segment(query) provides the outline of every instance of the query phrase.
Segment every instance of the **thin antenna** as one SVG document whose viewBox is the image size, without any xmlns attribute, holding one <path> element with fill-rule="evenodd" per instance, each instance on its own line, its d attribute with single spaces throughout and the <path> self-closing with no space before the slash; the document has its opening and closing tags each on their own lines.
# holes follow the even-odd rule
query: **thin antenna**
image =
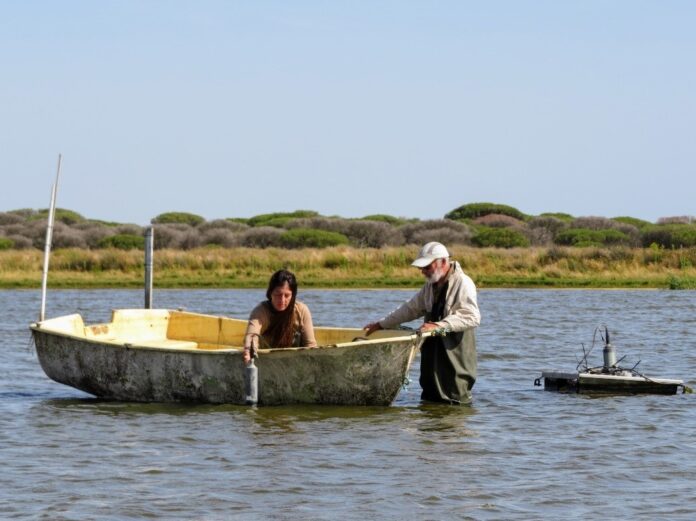
<svg viewBox="0 0 696 521">
<path fill-rule="evenodd" d="M 46 298 L 48 273 L 50 252 L 52 244 L 53 227 L 54 223 L 56 198 L 62 158 L 62 154 L 59 154 L 56 178 L 52 188 L 47 227 L 44 254 L 42 281 L 42 294 L 39 321 L 43 321 L 45 317 Z"/>
</svg>

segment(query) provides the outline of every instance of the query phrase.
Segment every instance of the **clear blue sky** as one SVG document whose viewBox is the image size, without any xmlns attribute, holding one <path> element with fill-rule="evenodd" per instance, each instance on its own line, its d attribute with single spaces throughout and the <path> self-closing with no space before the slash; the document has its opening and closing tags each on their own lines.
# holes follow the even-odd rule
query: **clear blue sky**
<svg viewBox="0 0 696 521">
<path fill-rule="evenodd" d="M 633 216 L 652 221 L 663 216 L 696 215 L 696 2 L 684 0 L 472 1 L 280 1 L 28 0 L 0 2 L 0 211 L 47 207 L 59 152 L 64 156 L 57 204 L 92 218 L 140 224 L 165 211 L 188 211 L 211 219 L 301 209 L 352 218 L 377 213 L 436 219 L 465 202 L 505 203 L 531 214 L 560 210 L 578 216 Z"/>
</svg>

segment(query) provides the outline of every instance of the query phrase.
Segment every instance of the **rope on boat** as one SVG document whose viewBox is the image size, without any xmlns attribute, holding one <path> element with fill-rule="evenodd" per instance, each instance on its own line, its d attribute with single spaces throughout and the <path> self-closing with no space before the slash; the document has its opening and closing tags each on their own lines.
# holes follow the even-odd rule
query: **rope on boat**
<svg viewBox="0 0 696 521">
<path fill-rule="evenodd" d="M 409 356 L 406 367 L 409 368 L 415 355 L 416 350 L 415 348 L 417 344 L 421 341 L 422 337 L 422 333 L 420 330 L 416 330 L 415 333 L 414 338 L 410 346 L 410 351 Z M 408 370 L 407 370 L 402 383 L 402 389 L 406 389 L 410 383 L 410 379 L 408 375 Z"/>
<path fill-rule="evenodd" d="M 419 329 L 415 331 L 414 339 L 411 345 L 411 351 L 408 362 L 408 367 L 410 367 L 412 361 L 416 351 L 415 346 L 419 343 L 421 343 L 423 332 Z M 430 331 L 432 336 L 439 336 L 444 337 L 450 332 L 449 328 L 442 327 Z M 402 388 L 406 388 L 410 383 L 410 379 L 407 373 L 402 384 Z M 403 327 L 399 329 L 405 329 L 412 330 L 411 328 Z"/>
</svg>

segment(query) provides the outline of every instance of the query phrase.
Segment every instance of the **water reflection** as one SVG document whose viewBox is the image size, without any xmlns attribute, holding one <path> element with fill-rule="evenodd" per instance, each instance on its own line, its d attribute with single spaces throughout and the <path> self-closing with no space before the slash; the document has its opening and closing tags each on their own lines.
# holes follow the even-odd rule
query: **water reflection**
<svg viewBox="0 0 696 521">
<path fill-rule="evenodd" d="M 123 402 L 91 397 L 82 398 L 54 398 L 43 400 L 34 406 L 39 410 L 46 409 L 56 412 L 63 411 L 86 411 L 107 416 L 120 416 L 127 415 L 136 416 L 159 415 L 182 416 L 197 414 L 211 414 L 223 412 L 227 412 L 232 409 L 242 409 L 238 406 L 228 405 L 169 403 L 153 403 Z"/>
</svg>

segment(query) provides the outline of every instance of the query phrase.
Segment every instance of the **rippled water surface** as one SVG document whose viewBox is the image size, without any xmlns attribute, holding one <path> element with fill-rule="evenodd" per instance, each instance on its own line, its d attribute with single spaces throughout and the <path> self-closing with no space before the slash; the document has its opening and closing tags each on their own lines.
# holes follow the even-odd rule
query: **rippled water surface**
<svg viewBox="0 0 696 521">
<path fill-rule="evenodd" d="M 412 382 L 391 407 L 280 407 L 196 406 L 104 402 L 50 380 L 41 372 L 27 325 L 38 316 L 41 295 L 33 291 L 0 291 L 0 519 L 521 519 L 696 519 L 696 395 L 593 397 L 546 392 L 532 385 L 543 369 L 574 370 L 583 344 L 589 349 L 595 327 L 607 323 L 619 355 L 648 375 L 682 379 L 693 388 L 696 378 L 696 292 L 653 291 L 586 291 L 488 290 L 479 293 L 483 322 L 478 332 L 479 374 L 472 407 L 454 407 L 419 403 L 418 358 L 411 371 Z M 310 307 L 317 325 L 359 327 L 379 317 L 412 294 L 408 291 L 303 291 L 300 296 Z M 260 290 L 155 291 L 155 306 L 242 317 L 264 296 Z M 87 322 L 107 321 L 113 308 L 142 307 L 142 291 L 50 291 L 47 316 L 80 312 Z M 600 366 L 602 347 L 598 345 L 590 360 Z"/>
</svg>

